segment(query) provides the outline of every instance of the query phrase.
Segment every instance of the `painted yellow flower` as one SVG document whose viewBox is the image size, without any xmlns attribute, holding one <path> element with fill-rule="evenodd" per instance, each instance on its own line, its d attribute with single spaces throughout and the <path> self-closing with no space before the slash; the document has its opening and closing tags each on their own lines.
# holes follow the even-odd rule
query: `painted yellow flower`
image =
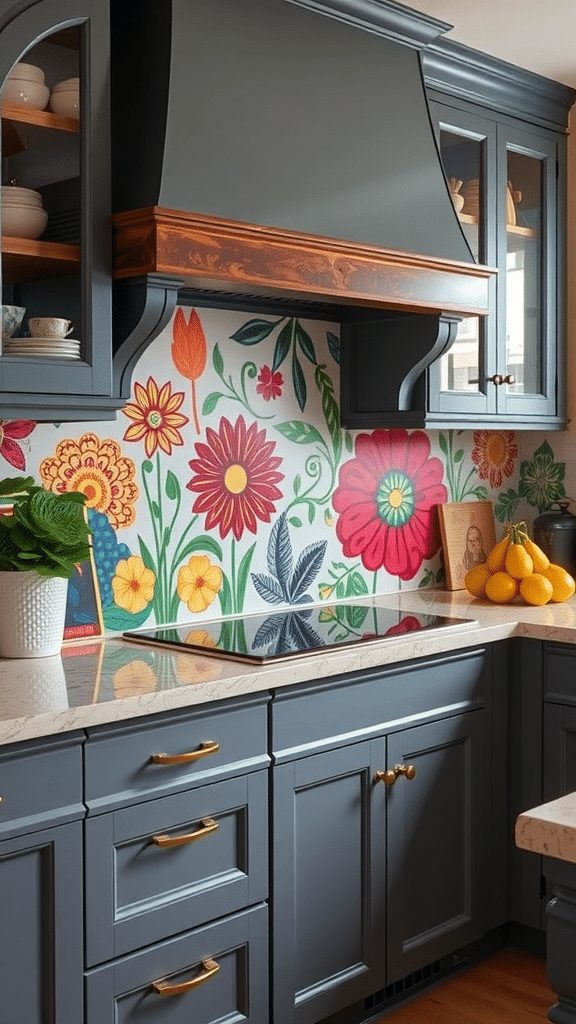
<svg viewBox="0 0 576 1024">
<path fill-rule="evenodd" d="M 130 526 L 135 520 L 134 506 L 139 495 L 138 487 L 134 481 L 135 465 L 131 459 L 123 456 L 119 444 L 111 439 L 101 439 L 93 433 L 85 433 L 77 440 L 66 438 L 57 445 L 54 456 L 45 458 L 40 464 L 39 471 L 44 486 L 55 493 L 77 491 L 86 495 L 86 507 L 106 514 L 112 527 L 116 529 Z"/>
<path fill-rule="evenodd" d="M 172 454 L 172 446 L 181 446 L 183 442 L 179 428 L 188 422 L 188 418 L 177 411 L 184 401 L 184 392 L 172 392 L 171 383 L 167 381 L 160 390 L 154 379 L 150 376 L 145 387 L 137 381 L 134 386 L 134 394 L 136 401 L 125 405 L 123 413 L 134 422 L 127 429 L 124 435 L 124 440 L 136 442 L 143 439 L 147 458 L 151 457 L 159 446 L 168 456 Z"/>
<path fill-rule="evenodd" d="M 188 563 L 180 568 L 177 579 L 177 592 L 181 601 L 185 602 L 190 612 L 203 612 L 215 599 L 222 584 L 222 570 L 217 566 L 212 564 L 206 555 L 194 555 L 189 559 Z"/>
<path fill-rule="evenodd" d="M 155 692 L 157 683 L 156 675 L 150 666 L 143 660 L 135 659 L 118 669 L 113 675 L 113 686 L 115 697 L 120 698 L 143 695 L 147 693 Z"/>
<path fill-rule="evenodd" d="M 118 562 L 115 569 L 115 574 L 111 581 L 115 603 L 120 607 L 132 614 L 142 611 L 152 599 L 156 577 L 153 571 L 146 567 L 140 556 L 132 555 L 127 559 L 123 559 Z"/>
</svg>

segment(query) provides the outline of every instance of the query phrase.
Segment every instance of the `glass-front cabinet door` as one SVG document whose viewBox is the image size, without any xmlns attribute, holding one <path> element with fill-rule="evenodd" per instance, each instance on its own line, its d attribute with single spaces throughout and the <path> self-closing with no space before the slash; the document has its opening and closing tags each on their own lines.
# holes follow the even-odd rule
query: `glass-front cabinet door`
<svg viewBox="0 0 576 1024">
<path fill-rule="evenodd" d="M 0 90 L 2 126 L 1 265 L 2 304 L 17 311 L 16 319 L 4 326 L 0 356 L 0 417 L 24 415 L 37 419 L 83 419 L 113 415 L 111 353 L 111 275 L 108 62 L 109 43 L 108 0 L 27 0 L 16 6 L 0 0 Z M 7 5 L 18 12 L 7 19 Z"/>
<path fill-rule="evenodd" d="M 557 380 L 558 341 L 558 225 L 557 140 L 544 130 L 521 131 L 512 124 L 495 122 L 472 111 L 434 102 L 430 106 L 436 120 L 439 149 L 446 179 L 460 224 L 475 260 L 499 269 L 491 284 L 489 316 L 462 320 L 454 345 L 428 371 L 428 409 L 439 422 L 457 416 L 460 422 L 474 424 L 480 417 L 492 417 L 551 422 L 560 415 Z"/>
<path fill-rule="evenodd" d="M 451 196 L 464 235 L 476 262 L 495 267 L 497 238 L 496 225 L 496 171 L 494 157 L 497 127 L 491 122 L 462 111 L 434 104 L 433 111 L 438 119 L 438 140 L 441 157 Z M 429 369 L 429 407 L 432 412 L 476 415 L 496 412 L 496 398 L 493 387 L 488 378 L 495 373 L 495 327 L 493 317 L 470 317 L 461 321 L 456 338 L 450 350 Z M 496 280 L 490 282 L 490 307 L 494 307 L 496 299 Z"/>
<path fill-rule="evenodd" d="M 498 339 L 498 372 L 505 379 L 498 387 L 498 411 L 510 415 L 544 416 L 554 410 L 556 399 L 556 339 L 557 335 L 556 268 L 557 239 L 556 234 L 556 144 L 548 139 L 499 125 L 498 129 L 499 203 L 499 228 L 500 270 L 498 318 L 505 327 Z"/>
</svg>

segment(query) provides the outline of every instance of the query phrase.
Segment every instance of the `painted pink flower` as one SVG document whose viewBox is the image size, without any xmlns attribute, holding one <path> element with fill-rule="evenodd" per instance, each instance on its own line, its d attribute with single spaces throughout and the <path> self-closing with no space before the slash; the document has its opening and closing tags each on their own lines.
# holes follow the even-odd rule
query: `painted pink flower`
<svg viewBox="0 0 576 1024">
<path fill-rule="evenodd" d="M 518 453 L 518 448 L 515 442 L 515 435 L 513 431 L 498 430 L 494 431 L 482 430 L 473 432 L 474 445 L 471 456 L 472 460 L 477 466 L 480 479 L 488 480 L 491 488 L 499 488 L 502 484 L 503 478 L 511 476 Z"/>
<path fill-rule="evenodd" d="M 35 422 L 28 420 L 5 420 L 0 422 L 0 455 L 12 466 L 19 470 L 25 470 L 25 457 L 21 447 L 16 441 L 28 437 L 36 427 Z"/>
<path fill-rule="evenodd" d="M 360 557 L 365 568 L 374 572 L 383 567 L 392 575 L 408 581 L 415 576 L 424 559 L 430 558 L 439 550 L 440 542 L 435 515 L 435 506 L 447 501 L 447 491 L 442 483 L 443 465 L 438 458 L 430 457 L 430 443 L 424 431 L 416 430 L 409 435 L 405 429 L 376 429 L 372 434 L 360 433 L 355 442 L 355 456 L 340 468 L 338 486 L 333 496 L 333 508 L 339 515 L 335 530 L 346 557 L 355 558 Z"/>
<path fill-rule="evenodd" d="M 261 369 L 258 378 L 257 393 L 261 394 L 266 401 L 278 398 L 282 393 L 282 386 L 284 382 L 282 374 L 278 371 L 274 372 L 265 364 Z"/>
<path fill-rule="evenodd" d="M 221 539 L 225 537 L 231 529 L 236 540 L 240 540 L 245 529 L 255 534 L 258 520 L 268 523 L 275 508 L 274 502 L 283 497 L 277 485 L 285 476 L 277 471 L 282 459 L 272 454 L 276 446 L 274 441 L 267 441 L 265 430 L 258 430 L 257 422 L 248 427 L 241 415 L 234 426 L 223 416 L 218 431 L 208 427 L 206 431 L 206 443 L 200 442 L 195 443 L 197 458 L 188 463 L 195 474 L 186 487 L 199 493 L 192 507 L 193 512 L 206 513 L 205 527 L 207 531 L 218 525 Z"/>
</svg>

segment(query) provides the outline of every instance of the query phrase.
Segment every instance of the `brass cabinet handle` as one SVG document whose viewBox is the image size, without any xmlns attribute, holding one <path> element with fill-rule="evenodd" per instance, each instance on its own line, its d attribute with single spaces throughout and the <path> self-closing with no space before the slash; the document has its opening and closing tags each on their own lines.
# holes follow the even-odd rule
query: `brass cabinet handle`
<svg viewBox="0 0 576 1024">
<path fill-rule="evenodd" d="M 408 781 L 412 780 L 416 774 L 416 769 L 414 765 L 410 765 L 406 766 L 397 764 L 393 769 L 378 771 L 374 774 L 373 781 L 375 783 L 382 781 L 386 786 L 391 787 L 396 782 L 397 778 L 401 775 L 405 776 Z"/>
<path fill-rule="evenodd" d="M 201 743 L 198 749 L 192 751 L 179 754 L 170 755 L 163 753 L 152 754 L 151 759 L 154 764 L 165 765 L 185 764 L 196 761 L 200 758 L 216 752 L 220 749 L 219 743 L 209 740 Z"/>
<path fill-rule="evenodd" d="M 201 819 L 202 828 L 187 834 L 176 836 L 172 836 L 165 834 L 152 835 L 151 840 L 152 843 L 162 848 L 166 848 L 177 847 L 189 844 L 210 834 L 219 828 L 219 823 L 210 818 Z"/>
<path fill-rule="evenodd" d="M 163 996 L 170 996 L 183 994 L 197 987 L 205 982 L 220 970 L 220 965 L 212 959 L 205 959 L 201 961 L 202 967 L 202 972 L 190 980 L 176 984 L 172 984 L 163 980 L 153 982 L 152 987 L 155 992 Z"/>
</svg>

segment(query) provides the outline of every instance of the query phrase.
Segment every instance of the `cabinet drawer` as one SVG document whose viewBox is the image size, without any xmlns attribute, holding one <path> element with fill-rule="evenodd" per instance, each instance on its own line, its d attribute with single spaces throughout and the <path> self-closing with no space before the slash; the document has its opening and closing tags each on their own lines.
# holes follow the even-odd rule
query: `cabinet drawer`
<svg viewBox="0 0 576 1024">
<path fill-rule="evenodd" d="M 556 644 L 545 644 L 543 656 L 544 660 L 543 672 L 544 678 L 544 699 L 576 705 L 576 646 Z"/>
<path fill-rule="evenodd" d="M 260 771 L 102 815 L 86 820 L 86 908 L 90 924 L 86 938 L 87 964 L 91 966 L 266 899 L 268 893 L 267 876 L 268 814 L 267 771 Z M 197 838 L 182 845 L 163 845 L 192 834 Z"/>
<path fill-rule="evenodd" d="M 278 691 L 272 701 L 272 750 L 276 762 L 296 756 L 302 756 L 352 740 L 361 740 L 390 729 L 405 727 L 406 723 L 483 707 L 488 699 L 491 671 L 491 650 L 477 647 L 386 669 L 376 669 L 353 676 L 343 677 L 331 683 Z"/>
<path fill-rule="evenodd" d="M 153 1021 L 168 1021 L 172 1024 L 210 1024 L 217 1021 L 242 1021 L 246 1024 L 268 1024 L 268 948 L 267 907 L 263 904 L 86 973 L 86 1024 L 149 1024 Z M 210 959 L 218 965 L 219 970 L 198 986 L 180 995 L 160 995 L 153 988 L 154 982 L 165 981 L 172 985 L 188 982 L 204 972 L 202 961 Z"/>
<path fill-rule="evenodd" d="M 97 813 L 120 804 L 125 805 L 231 775 L 242 774 L 268 764 L 267 741 L 267 696 L 243 701 L 223 708 L 210 709 L 174 716 L 165 715 L 142 723 L 131 722 L 128 726 L 107 726 L 88 731 L 88 738 L 85 748 L 85 799 L 90 813 Z M 174 759 L 175 763 L 156 763 L 155 756 L 161 754 Z"/>
<path fill-rule="evenodd" d="M 22 833 L 41 827 L 84 816 L 85 810 L 82 801 L 82 748 L 77 736 L 49 743 L 44 740 L 40 742 L 0 748 L 0 836 L 5 837 L 16 831 Z"/>
</svg>

